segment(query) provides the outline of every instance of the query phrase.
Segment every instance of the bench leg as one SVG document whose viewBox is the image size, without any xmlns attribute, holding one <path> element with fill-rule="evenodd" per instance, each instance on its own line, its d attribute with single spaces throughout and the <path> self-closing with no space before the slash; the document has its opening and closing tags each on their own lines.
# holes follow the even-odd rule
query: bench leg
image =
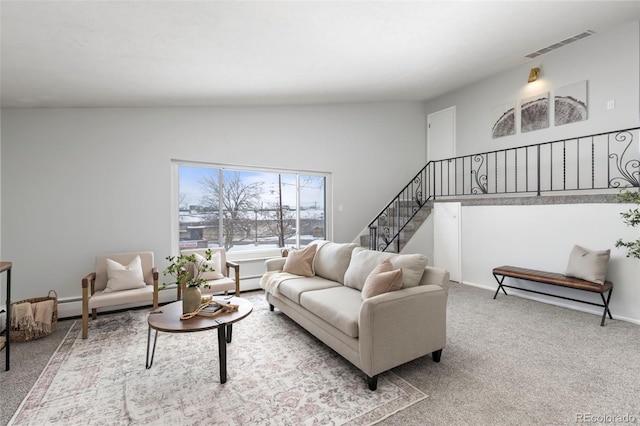
<svg viewBox="0 0 640 426">
<path fill-rule="evenodd" d="M 499 285 L 494 295 L 493 299 L 496 299 L 497 295 L 501 289 L 506 296 L 507 294 L 502 284 L 506 276 L 502 276 L 502 279 L 498 279 L 497 275 L 495 274 L 493 274 L 495 278 Z"/>
<path fill-rule="evenodd" d="M 605 322 L 606 316 L 608 313 L 610 319 L 613 319 L 612 315 L 609 308 L 609 303 L 611 296 L 612 292 L 612 288 L 611 288 L 607 297 L 605 301 L 605 299 L 604 294 L 600 293 L 603 303 L 604 308 L 601 322 L 601 326 L 604 326 Z"/>
</svg>

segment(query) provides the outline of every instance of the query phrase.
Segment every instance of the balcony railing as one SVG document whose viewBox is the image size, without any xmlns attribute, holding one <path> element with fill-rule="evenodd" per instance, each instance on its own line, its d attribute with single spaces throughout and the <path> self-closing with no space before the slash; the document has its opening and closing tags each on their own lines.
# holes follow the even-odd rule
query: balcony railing
<svg viewBox="0 0 640 426">
<path fill-rule="evenodd" d="M 393 249 L 400 252 L 400 234 L 427 201 L 445 197 L 454 197 L 511 194 L 540 194 L 561 191 L 606 190 L 627 187 L 640 187 L 640 162 L 639 127 L 622 130 L 476 154 L 429 162 L 398 194 L 369 225 L 371 249 L 383 251 Z"/>
</svg>

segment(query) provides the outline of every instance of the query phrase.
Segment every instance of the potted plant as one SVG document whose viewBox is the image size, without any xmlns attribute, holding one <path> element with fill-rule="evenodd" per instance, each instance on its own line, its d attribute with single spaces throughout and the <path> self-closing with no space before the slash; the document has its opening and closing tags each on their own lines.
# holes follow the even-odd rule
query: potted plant
<svg viewBox="0 0 640 426">
<path fill-rule="evenodd" d="M 622 241 L 622 239 L 618 239 L 614 245 L 618 248 L 623 247 L 627 249 L 627 257 L 631 257 L 640 259 L 640 237 L 636 241 Z M 640 211 L 638 207 L 634 209 L 629 209 L 628 211 L 620 213 L 624 223 L 628 226 L 635 227 L 640 225 Z M 637 191 L 631 191 L 624 189 L 621 193 L 617 194 L 616 198 L 619 203 L 632 203 L 640 206 L 640 193 Z"/>
<path fill-rule="evenodd" d="M 205 261 L 198 260 L 196 254 L 192 253 L 187 255 L 183 254 L 176 256 L 167 256 L 165 259 L 169 261 L 169 265 L 163 272 L 164 277 L 168 275 L 174 277 L 175 281 L 170 283 L 164 283 L 160 289 L 163 290 L 168 286 L 174 284 L 180 286 L 182 295 L 183 309 L 183 313 L 189 313 L 195 311 L 201 303 L 201 287 L 210 288 L 206 280 L 202 277 L 204 273 L 216 271 L 209 262 L 212 257 L 212 251 L 208 248 L 205 252 Z"/>
</svg>

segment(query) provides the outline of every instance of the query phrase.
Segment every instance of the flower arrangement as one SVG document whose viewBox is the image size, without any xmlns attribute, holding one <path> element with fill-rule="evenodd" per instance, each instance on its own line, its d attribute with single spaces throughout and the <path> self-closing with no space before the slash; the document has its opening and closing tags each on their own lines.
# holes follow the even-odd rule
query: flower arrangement
<svg viewBox="0 0 640 426">
<path fill-rule="evenodd" d="M 205 257 L 206 261 L 198 261 L 195 252 L 187 255 L 181 254 L 177 256 L 167 256 L 166 259 L 170 264 L 163 273 L 164 277 L 168 275 L 174 277 L 175 281 L 171 283 L 166 283 L 162 285 L 161 290 L 172 284 L 180 285 L 184 283 L 186 287 L 193 288 L 198 288 L 202 287 L 209 288 L 206 280 L 201 277 L 205 272 L 214 272 L 215 270 L 209 263 L 212 257 L 212 252 L 209 248 L 205 252 Z"/>
</svg>

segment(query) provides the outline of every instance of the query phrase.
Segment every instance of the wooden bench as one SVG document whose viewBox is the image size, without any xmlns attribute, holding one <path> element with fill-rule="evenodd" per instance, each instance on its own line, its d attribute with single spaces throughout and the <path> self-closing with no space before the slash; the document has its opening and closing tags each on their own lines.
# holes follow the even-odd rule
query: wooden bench
<svg viewBox="0 0 640 426">
<path fill-rule="evenodd" d="M 601 307 L 605 308 L 604 309 L 601 322 L 602 327 L 605 322 L 607 313 L 610 319 L 613 319 L 609 307 L 609 303 L 612 293 L 613 283 L 609 281 L 605 281 L 603 285 L 556 273 L 547 272 L 522 268 L 511 266 L 501 266 L 493 269 L 493 274 L 499 285 L 493 297 L 495 299 L 501 289 L 506 296 L 505 287 L 551 296 Z M 511 286 L 504 284 L 504 279 L 508 277 L 520 279 L 546 284 L 576 289 L 595 293 L 599 293 L 602 299 L 602 304 L 571 298 L 519 287 Z M 608 292 L 606 299 L 604 294 Z"/>
</svg>

